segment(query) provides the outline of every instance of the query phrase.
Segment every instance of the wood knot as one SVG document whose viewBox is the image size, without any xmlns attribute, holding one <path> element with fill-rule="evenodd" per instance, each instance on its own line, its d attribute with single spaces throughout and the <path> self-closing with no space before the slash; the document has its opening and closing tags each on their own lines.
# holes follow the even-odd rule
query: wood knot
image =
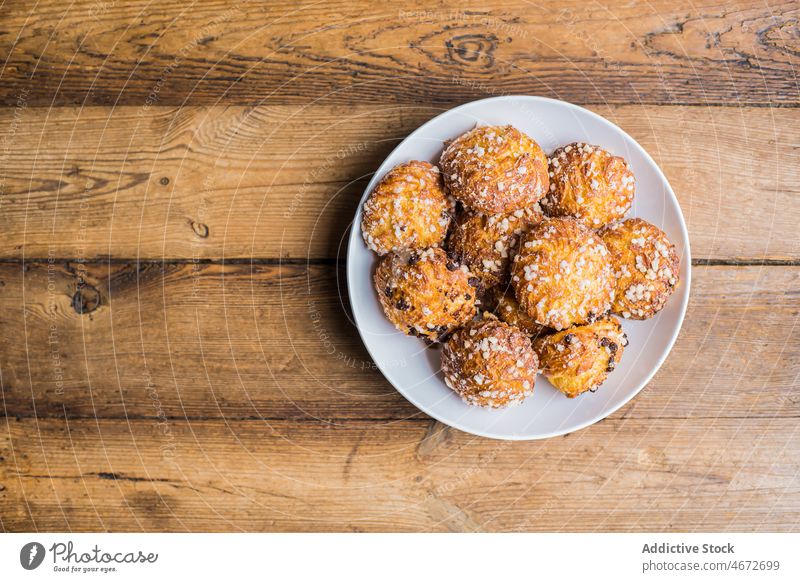
<svg viewBox="0 0 800 582">
<path fill-rule="evenodd" d="M 456 36 L 446 42 L 449 56 L 452 61 L 458 64 L 465 64 L 482 68 L 490 68 L 494 62 L 494 58 L 493 54 L 497 44 L 497 38 L 492 35 L 469 34 L 465 35 Z"/>
<path fill-rule="evenodd" d="M 209 228 L 206 224 L 194 221 L 190 221 L 190 225 L 193 231 L 198 237 L 203 238 L 207 238 L 209 235 Z"/>
<path fill-rule="evenodd" d="M 79 283 L 76 291 L 72 298 L 71 304 L 76 313 L 81 315 L 90 313 L 96 310 L 101 305 L 101 297 L 99 291 L 91 285 L 84 283 Z"/>
<path fill-rule="evenodd" d="M 761 31 L 758 36 L 761 43 L 770 49 L 775 49 L 786 54 L 791 56 L 800 54 L 800 24 L 793 18 L 786 21 L 776 23 Z"/>
<path fill-rule="evenodd" d="M 164 186 L 167 186 L 170 182 L 169 178 L 167 177 L 162 177 L 160 180 L 160 184 Z"/>
</svg>

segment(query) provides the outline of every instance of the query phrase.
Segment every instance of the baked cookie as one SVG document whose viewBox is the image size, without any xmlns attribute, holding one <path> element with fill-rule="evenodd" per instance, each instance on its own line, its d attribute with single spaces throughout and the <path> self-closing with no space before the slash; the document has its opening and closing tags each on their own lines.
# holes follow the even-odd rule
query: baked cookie
<svg viewBox="0 0 800 582">
<path fill-rule="evenodd" d="M 523 310 L 541 325 L 561 330 L 573 325 L 590 323 L 610 310 L 614 294 L 614 275 L 609 251 L 597 234 L 575 219 L 569 218 L 548 218 L 533 226 L 521 239 L 512 266 L 512 284 L 517 299 Z"/>
<path fill-rule="evenodd" d="M 376 289 L 386 316 L 401 332 L 438 342 L 456 328 L 461 326 L 474 317 L 476 310 L 476 290 L 470 283 L 472 276 L 466 266 L 458 266 L 449 261 L 444 250 L 440 248 L 433 248 L 420 252 L 392 253 L 384 257 L 378 265 L 374 278 Z"/>
<path fill-rule="evenodd" d="M 616 291 L 612 309 L 616 313 L 626 318 L 643 319 L 651 317 L 663 308 L 679 282 L 680 265 L 678 256 L 674 246 L 659 228 L 639 218 L 632 218 L 608 226 L 599 232 L 611 254 L 612 262 L 616 277 Z"/>
<path fill-rule="evenodd" d="M 555 150 L 549 159 L 549 170 L 550 182 L 549 191 L 542 201 L 542 209 L 550 216 L 570 216 L 578 219 L 591 228 L 598 228 L 621 218 L 629 211 L 634 197 L 635 179 L 630 167 L 624 159 L 613 155 L 600 147 L 582 143 L 574 143 Z"/>
<path fill-rule="evenodd" d="M 529 208 L 502 215 L 488 215 L 475 211 L 465 209 L 458 213 L 447 242 L 448 253 L 455 259 L 467 264 L 470 269 L 481 281 L 486 289 L 509 280 L 509 265 L 514 254 L 519 238 L 529 227 L 543 219 L 538 203 Z"/>
<path fill-rule="evenodd" d="M 609 373 L 616 367 L 628 342 L 620 324 L 616 319 L 607 316 L 587 325 L 574 327 L 534 340 L 534 348 L 538 355 L 543 374 L 552 384 L 569 398 L 573 398 L 587 391 L 595 391 L 606 379 Z"/>
<path fill-rule="evenodd" d="M 533 392 L 538 366 L 538 361 L 530 340 L 522 331 L 499 320 L 491 314 L 484 314 L 482 319 L 473 321 L 454 333 L 445 344 L 442 353 L 442 368 L 446 384 L 458 394 L 468 404 L 492 408 L 500 408 L 518 404 Z"/>
<path fill-rule="evenodd" d="M 425 161 L 412 161 L 398 166 L 388 172 L 373 190 L 364 205 L 361 224 L 363 237 L 368 247 L 380 255 L 384 255 L 392 251 L 419 250 L 440 245 L 446 236 L 451 220 L 452 204 L 445 195 L 439 169 Z"/>
<path fill-rule="evenodd" d="M 548 188 L 547 157 L 535 141 L 517 129 L 510 126 L 480 126 L 458 137 L 447 146 L 441 156 L 440 164 L 449 193 L 469 208 L 488 214 L 505 214 L 531 207 L 544 196 Z"/>
</svg>

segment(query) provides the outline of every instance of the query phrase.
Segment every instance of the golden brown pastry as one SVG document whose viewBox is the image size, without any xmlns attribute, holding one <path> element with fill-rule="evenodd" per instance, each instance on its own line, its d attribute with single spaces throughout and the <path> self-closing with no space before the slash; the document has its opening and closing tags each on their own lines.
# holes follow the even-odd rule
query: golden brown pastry
<svg viewBox="0 0 800 582">
<path fill-rule="evenodd" d="M 572 218 L 549 218 L 533 226 L 521 240 L 512 267 L 512 285 L 520 305 L 537 323 L 558 330 L 564 329 L 572 325 L 589 323 L 608 312 L 614 297 L 614 276 L 609 252 L 601 239 L 583 224 Z"/>
<path fill-rule="evenodd" d="M 420 250 L 442 244 L 450 224 L 452 207 L 451 203 L 445 195 L 439 169 L 427 162 L 421 161 L 411 161 L 391 169 L 377 185 L 364 204 L 362 219 L 362 235 L 368 247 L 380 255 L 385 255 L 391 251 Z"/>
<path fill-rule="evenodd" d="M 433 248 L 420 252 L 392 253 L 384 257 L 378 265 L 374 279 L 381 304 L 387 317 L 400 331 L 434 341 L 438 341 L 471 319 L 475 314 L 476 293 L 469 280 L 473 277 L 466 266 L 458 266 L 448 260 L 445 251 L 439 248 Z"/>
<path fill-rule="evenodd" d="M 481 281 L 484 287 L 488 289 L 500 283 L 507 282 L 509 277 L 509 265 L 514 254 L 519 238 L 529 227 L 543 218 L 538 203 L 530 208 L 503 215 L 487 215 L 476 211 L 464 210 L 458 214 L 447 242 L 448 251 L 453 258 L 467 264 L 470 269 Z"/>
<path fill-rule="evenodd" d="M 549 216 L 569 216 L 577 218 L 591 228 L 599 228 L 624 216 L 630 208 L 634 197 L 634 176 L 625 159 L 613 155 L 599 147 L 583 143 L 573 143 L 556 150 L 549 159 L 550 182 L 549 191 L 542 201 L 542 207 Z"/>
<path fill-rule="evenodd" d="M 482 319 L 473 321 L 454 333 L 445 344 L 442 353 L 442 367 L 446 384 L 452 389 L 468 404 L 493 408 L 507 407 L 521 403 L 533 390 L 538 368 L 538 361 L 530 340 L 522 331 L 499 320 L 491 314 L 484 314 Z"/>
<path fill-rule="evenodd" d="M 456 138 L 444 150 L 440 162 L 446 186 L 451 194 L 469 208 L 488 214 L 506 214 L 533 206 L 548 190 L 547 156 L 535 141 L 517 129 L 510 126 L 480 126 Z"/>
<path fill-rule="evenodd" d="M 501 320 L 518 328 L 528 335 L 533 339 L 553 332 L 553 330 L 537 323 L 532 317 L 522 310 L 514 295 L 513 289 L 504 285 L 500 285 L 491 289 L 487 295 L 485 307 L 489 309 Z"/>
<path fill-rule="evenodd" d="M 605 317 L 587 325 L 574 327 L 534 340 L 534 347 L 538 355 L 543 374 L 553 385 L 567 396 L 573 398 L 587 391 L 595 391 L 606 379 L 608 375 L 617 365 L 628 342 L 619 322 L 611 317 Z"/>
<path fill-rule="evenodd" d="M 655 226 L 639 218 L 633 218 L 613 224 L 599 232 L 611 254 L 616 277 L 616 291 L 612 309 L 616 313 L 626 318 L 643 319 L 651 317 L 663 308 L 679 282 L 680 264 L 675 248 L 662 231 Z"/>
</svg>

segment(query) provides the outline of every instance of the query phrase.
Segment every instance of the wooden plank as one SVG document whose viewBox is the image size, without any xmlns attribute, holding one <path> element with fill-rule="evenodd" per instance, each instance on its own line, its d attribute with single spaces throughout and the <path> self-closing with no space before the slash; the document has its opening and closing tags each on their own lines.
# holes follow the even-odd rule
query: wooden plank
<svg viewBox="0 0 800 582">
<path fill-rule="evenodd" d="M 114 104 L 302 103 L 317 99 L 338 103 L 373 102 L 454 104 L 490 93 L 540 94 L 585 103 L 798 104 L 796 25 L 798 8 L 794 1 L 756 3 L 738 0 L 720 4 L 711 0 L 680 2 L 665 0 L 612 6 L 569 0 L 533 5 L 523 0 L 501 0 L 489 7 L 476 0 L 431 4 L 415 0 L 399 6 L 361 1 L 319 3 L 305 0 L 289 7 L 265 1 L 234 2 L 206 0 L 189 4 L 84 0 L 67 3 L 43 0 L 32 6 L 27 2 L 5 2 L 0 10 L 0 54 L 7 55 L 0 79 L 0 103 L 13 106 L 20 98 L 33 105 L 74 104 Z"/>
<path fill-rule="evenodd" d="M 230 418 L 394 420 L 426 418 L 404 399 L 375 370 L 348 315 L 344 270 L 325 265 L 175 264 L 27 264 L 0 264 L 0 367 L 5 413 L 10 416 Z M 646 390 L 618 415 L 634 418 L 684 418 L 799 417 L 800 329 L 796 324 L 800 307 L 800 267 L 697 267 L 694 272 L 691 304 L 679 340 L 665 365 Z M 80 277 L 86 284 L 77 292 Z"/>
<path fill-rule="evenodd" d="M 800 520 L 800 439 L 796 420 L 608 420 L 567 437 L 534 442 L 501 442 L 473 437 L 434 423 L 401 422 L 360 427 L 346 422 L 331 428 L 311 423 L 222 421 L 170 421 L 164 428 L 149 420 L 27 420 L 0 424 L 0 526 L 7 531 L 55 530 L 87 531 L 575 531 L 796 531 Z"/>
<path fill-rule="evenodd" d="M 109 256 L 128 258 L 247 258 L 254 257 L 331 258 L 344 250 L 347 229 L 369 177 L 400 139 L 426 120 L 441 112 L 441 107 L 360 106 L 347 108 L 326 106 L 253 108 L 216 106 L 175 108 L 88 108 L 0 110 L 0 127 L 10 127 L 6 163 L 0 165 L 0 209 L 4 222 L 0 234 L 0 256 L 10 258 L 51 256 L 90 259 Z M 640 140 L 664 170 L 677 194 L 688 222 L 694 256 L 723 260 L 800 259 L 796 226 L 800 220 L 800 153 L 793 145 L 800 142 L 800 111 L 790 109 L 611 106 L 594 108 Z"/>
</svg>

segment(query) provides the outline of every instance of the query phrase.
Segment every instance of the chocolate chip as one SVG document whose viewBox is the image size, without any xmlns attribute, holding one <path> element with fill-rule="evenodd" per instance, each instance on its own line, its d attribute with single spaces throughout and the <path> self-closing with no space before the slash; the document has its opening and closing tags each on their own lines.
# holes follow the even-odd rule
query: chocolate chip
<svg viewBox="0 0 800 582">
<path fill-rule="evenodd" d="M 467 292 L 464 296 L 465 300 L 469 301 L 473 297 L 468 293 Z"/>
<path fill-rule="evenodd" d="M 415 253 L 411 253 L 408 259 L 408 265 L 411 266 L 415 265 L 419 260 L 419 256 Z"/>
<path fill-rule="evenodd" d="M 565 343 L 568 345 L 572 343 L 574 341 L 575 337 L 575 335 L 570 333 L 571 334 L 568 334 L 563 338 Z"/>
<path fill-rule="evenodd" d="M 481 282 L 479 278 L 475 277 L 470 277 L 468 280 L 469 285 L 470 285 L 477 288 L 481 286 Z"/>
<path fill-rule="evenodd" d="M 438 334 L 437 342 L 441 343 L 446 342 L 451 336 L 454 331 L 444 326 L 436 327 Z"/>
<path fill-rule="evenodd" d="M 387 286 L 384 291 L 385 295 L 390 298 L 392 297 L 393 293 L 393 291 L 391 287 L 389 286 Z"/>
<path fill-rule="evenodd" d="M 618 348 L 617 344 L 612 341 L 607 337 L 603 337 L 600 341 L 600 346 L 608 348 L 609 352 L 613 354 L 617 352 Z"/>
<path fill-rule="evenodd" d="M 409 309 L 410 305 L 402 298 L 400 298 L 396 303 L 395 305 L 396 309 L 400 310 L 401 311 L 405 311 Z"/>
<path fill-rule="evenodd" d="M 463 257 L 458 253 L 452 250 L 449 250 L 445 253 L 448 259 L 447 268 L 452 271 L 460 267 L 463 261 Z"/>
</svg>

